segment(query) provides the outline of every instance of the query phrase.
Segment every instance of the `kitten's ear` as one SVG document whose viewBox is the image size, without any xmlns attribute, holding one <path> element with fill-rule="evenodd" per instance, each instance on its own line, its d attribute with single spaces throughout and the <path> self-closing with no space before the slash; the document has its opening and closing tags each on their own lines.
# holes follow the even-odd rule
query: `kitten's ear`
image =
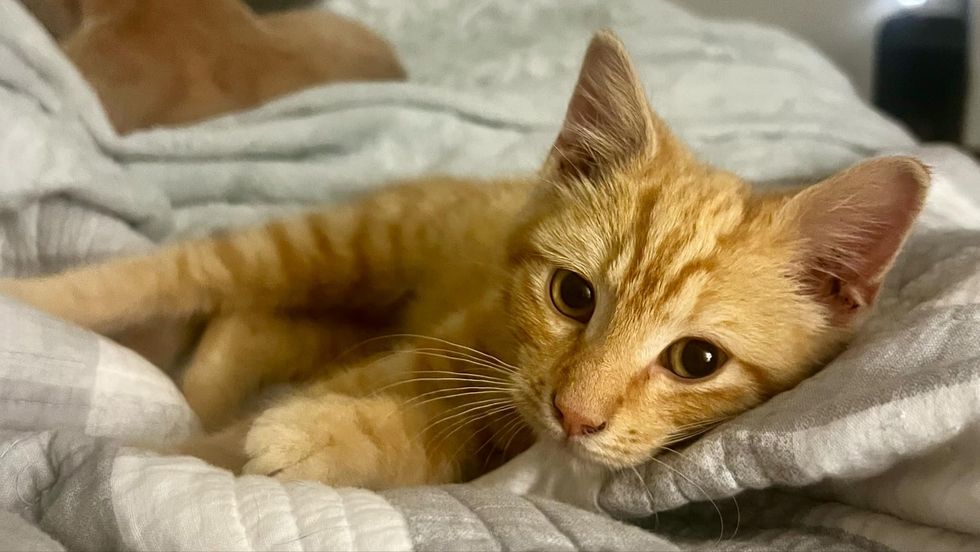
<svg viewBox="0 0 980 552">
<path fill-rule="evenodd" d="M 611 31 L 603 30 L 594 35 L 587 49 L 577 83 L 568 107 L 565 120 L 544 168 L 545 173 L 574 178 L 594 176 L 601 169 L 619 164 L 634 157 L 655 150 L 657 137 L 654 119 L 642 87 L 623 44 Z"/>
<path fill-rule="evenodd" d="M 927 167 L 917 160 L 909 157 L 887 157 L 868 161 L 838 174 L 797 194 L 785 207 L 796 220 L 804 243 L 804 256 L 805 277 L 811 292 L 831 309 L 833 325 L 847 326 L 874 301 L 885 276 L 923 205 L 931 174 Z"/>
</svg>

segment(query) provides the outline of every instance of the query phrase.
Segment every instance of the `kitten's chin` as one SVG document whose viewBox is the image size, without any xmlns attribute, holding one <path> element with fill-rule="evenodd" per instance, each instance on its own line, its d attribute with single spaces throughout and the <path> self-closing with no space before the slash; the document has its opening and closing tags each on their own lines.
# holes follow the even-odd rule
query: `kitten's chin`
<svg viewBox="0 0 980 552">
<path fill-rule="evenodd" d="M 549 448 L 559 451 L 570 458 L 590 465 L 613 470 L 627 468 L 642 463 L 643 458 L 635 459 L 625 457 L 621 455 L 614 455 L 602 450 L 601 445 L 585 440 L 569 440 L 565 435 L 563 430 L 555 423 L 535 417 L 524 416 L 537 438 L 537 442 L 546 443 Z"/>
<path fill-rule="evenodd" d="M 570 458 L 588 465 L 615 470 L 628 468 L 636 465 L 641 462 L 620 456 L 614 456 L 601 450 L 601 446 L 582 441 L 565 439 L 564 435 L 557 436 L 548 431 L 546 435 L 541 435 L 540 441 L 545 441 L 552 447 L 563 452 Z"/>
<path fill-rule="evenodd" d="M 568 447 L 572 455 L 584 461 L 607 468 L 617 470 L 632 467 L 638 463 L 624 457 L 618 456 L 614 457 L 602 451 L 598 451 L 579 443 L 569 443 Z"/>
</svg>

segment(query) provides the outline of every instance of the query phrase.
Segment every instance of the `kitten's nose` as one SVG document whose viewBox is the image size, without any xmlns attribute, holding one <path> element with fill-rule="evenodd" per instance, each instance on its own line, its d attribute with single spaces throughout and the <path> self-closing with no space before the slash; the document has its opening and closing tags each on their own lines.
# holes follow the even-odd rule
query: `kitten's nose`
<svg viewBox="0 0 980 552">
<path fill-rule="evenodd" d="M 591 435 L 599 432 L 605 429 L 607 425 L 606 421 L 594 416 L 590 416 L 580 410 L 565 404 L 556 394 L 553 398 L 556 416 L 561 423 L 567 437 L 577 437 Z"/>
</svg>

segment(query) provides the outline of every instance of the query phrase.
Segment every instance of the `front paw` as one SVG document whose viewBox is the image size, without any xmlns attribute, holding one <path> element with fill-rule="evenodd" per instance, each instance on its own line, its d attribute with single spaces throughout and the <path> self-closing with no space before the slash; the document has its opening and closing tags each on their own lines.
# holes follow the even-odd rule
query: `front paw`
<svg viewBox="0 0 980 552">
<path fill-rule="evenodd" d="M 268 475 L 284 480 L 313 480 L 336 486 L 351 486 L 375 488 L 386 486 L 384 449 L 385 427 L 389 418 L 397 415 L 390 403 L 367 399 L 356 399 L 339 395 L 329 397 L 295 398 L 282 405 L 268 409 L 255 420 L 245 439 L 245 453 L 248 460 L 244 467 L 244 473 Z"/>
</svg>

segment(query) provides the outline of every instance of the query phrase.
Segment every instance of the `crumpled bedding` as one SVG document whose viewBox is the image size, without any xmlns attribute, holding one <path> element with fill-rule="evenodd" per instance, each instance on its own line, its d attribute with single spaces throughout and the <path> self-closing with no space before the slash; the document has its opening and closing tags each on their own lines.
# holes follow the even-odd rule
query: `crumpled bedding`
<svg viewBox="0 0 980 552">
<path fill-rule="evenodd" d="M 812 180 L 871 155 L 899 151 L 920 155 L 938 171 L 926 211 L 886 288 L 877 314 L 851 347 L 813 379 L 715 430 L 680 453 L 666 453 L 644 467 L 612 475 L 558 459 L 542 444 L 475 484 L 375 492 L 231 475 L 194 459 L 162 456 L 123 443 L 169 443 L 197 430 L 197 421 L 170 380 L 129 350 L 0 297 L 0 550 L 145 550 L 256 549 L 335 550 L 552 549 L 669 550 L 696 547 L 731 549 L 980 549 L 980 467 L 976 462 L 980 431 L 980 172 L 970 159 L 946 147 L 918 147 L 905 131 L 862 104 L 844 77 L 804 43 L 752 24 L 704 21 L 660 0 L 498 0 L 485 2 L 337 0 L 325 4 L 367 23 L 392 40 L 413 77 L 410 83 L 341 84 L 312 89 L 251 111 L 180 129 L 159 129 L 120 138 L 112 131 L 94 95 L 37 24 L 14 1 L 0 3 L 0 276 L 43 273 L 352 196 L 391 180 L 434 172 L 486 176 L 534 170 L 553 139 L 589 35 L 599 25 L 616 29 L 633 53 L 654 105 L 703 158 L 754 180 Z"/>
</svg>

